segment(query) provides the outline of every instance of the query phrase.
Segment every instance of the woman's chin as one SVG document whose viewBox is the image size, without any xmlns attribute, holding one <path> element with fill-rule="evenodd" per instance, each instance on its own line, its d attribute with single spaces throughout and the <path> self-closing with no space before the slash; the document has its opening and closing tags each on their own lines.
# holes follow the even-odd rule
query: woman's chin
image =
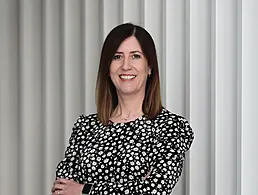
<svg viewBox="0 0 258 195">
<path fill-rule="evenodd" d="M 133 95 L 137 93 L 137 89 L 129 88 L 125 89 L 121 89 L 117 92 L 120 93 L 122 95 L 129 95 L 127 96 L 132 95 Z"/>
</svg>

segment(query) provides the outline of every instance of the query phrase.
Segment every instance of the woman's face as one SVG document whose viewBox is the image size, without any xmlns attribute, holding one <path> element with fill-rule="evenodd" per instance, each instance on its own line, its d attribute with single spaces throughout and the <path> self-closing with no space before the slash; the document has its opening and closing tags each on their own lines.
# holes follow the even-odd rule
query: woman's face
<svg viewBox="0 0 258 195">
<path fill-rule="evenodd" d="M 146 81 L 148 76 L 151 72 L 146 59 L 142 51 L 140 44 L 133 35 L 122 42 L 114 56 L 110 66 L 110 75 L 111 79 L 117 90 L 117 93 L 121 95 L 127 95 L 138 94 L 140 93 L 144 95 L 145 93 Z"/>
</svg>

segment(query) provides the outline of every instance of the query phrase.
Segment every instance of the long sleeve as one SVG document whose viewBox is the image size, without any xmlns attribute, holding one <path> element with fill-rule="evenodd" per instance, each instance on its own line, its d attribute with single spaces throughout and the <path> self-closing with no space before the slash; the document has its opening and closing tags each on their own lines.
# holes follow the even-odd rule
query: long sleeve
<svg viewBox="0 0 258 195">
<path fill-rule="evenodd" d="M 138 177 L 133 178 L 127 182 L 122 183 L 116 182 L 104 182 L 100 181 L 93 184 L 91 188 L 91 195 L 104 194 L 105 191 L 108 194 L 133 194 L 137 195 L 142 194 L 154 194 L 158 195 L 165 194 L 170 194 L 173 188 L 179 179 L 182 171 L 185 156 L 185 152 L 189 149 L 193 140 L 193 133 L 191 128 L 186 120 L 182 117 L 177 117 L 175 118 L 170 118 L 164 123 L 160 126 L 160 130 L 154 143 L 152 160 L 150 164 L 150 169 L 148 173 L 145 177 L 137 178 Z"/>
<path fill-rule="evenodd" d="M 84 183 L 83 182 L 80 170 L 82 168 L 79 166 L 80 160 L 80 148 L 81 140 L 82 136 L 81 125 L 83 121 L 83 115 L 81 115 L 74 124 L 73 128 L 72 129 L 72 133 L 69 140 L 69 144 L 67 148 L 66 147 L 65 155 L 62 161 L 57 165 L 56 172 L 56 178 L 60 178 L 71 179 L 77 182 L 82 183 Z"/>
</svg>

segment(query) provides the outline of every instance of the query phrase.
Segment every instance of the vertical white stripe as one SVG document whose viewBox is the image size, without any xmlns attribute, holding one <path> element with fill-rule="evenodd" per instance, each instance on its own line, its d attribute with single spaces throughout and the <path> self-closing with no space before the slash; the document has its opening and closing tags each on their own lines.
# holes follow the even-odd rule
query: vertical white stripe
<svg viewBox="0 0 258 195">
<path fill-rule="evenodd" d="M 11 0 L 9 1 L 0 1 L 0 71 L 0 194 L 18 194 L 18 188 L 13 186 L 14 182 L 15 184 L 19 183 L 18 172 L 19 157 L 18 152 L 19 145 L 18 114 L 19 111 L 18 106 L 18 85 L 17 87 L 18 79 L 18 32 L 18 0 Z"/>
<path fill-rule="evenodd" d="M 184 87 L 185 99 L 184 101 L 185 105 L 185 115 L 186 117 L 189 121 L 192 127 L 190 116 L 190 20 L 190 1 L 186 0 L 184 1 L 185 5 L 184 7 L 185 13 L 184 23 L 185 33 L 184 31 L 185 41 L 184 45 L 185 47 L 185 83 Z M 187 176 L 185 180 L 185 195 L 190 195 L 193 190 L 192 185 L 193 185 L 192 180 L 195 179 L 192 175 L 192 173 L 191 169 L 193 168 L 191 160 L 187 160 L 185 163 L 186 168 L 187 172 Z M 188 159 L 191 159 L 190 157 L 192 156 L 190 151 L 187 156 Z"/>
<path fill-rule="evenodd" d="M 144 0 L 144 26 L 146 29 L 152 36 L 154 40 L 156 46 L 159 63 L 160 66 L 162 66 L 161 62 L 162 60 L 161 61 L 162 54 L 161 56 L 162 40 L 162 16 L 162 3 L 158 0 Z"/>
<path fill-rule="evenodd" d="M 120 0 L 102 0 L 102 8 L 101 12 L 103 13 L 103 19 L 102 17 L 103 23 L 103 39 L 105 39 L 108 33 L 116 26 L 121 23 L 122 23 L 122 1 Z"/>
<path fill-rule="evenodd" d="M 164 38 L 165 50 L 163 51 L 166 55 L 164 60 L 162 66 L 166 66 L 166 70 L 164 75 L 162 75 L 166 77 L 166 107 L 172 110 L 176 113 L 183 115 L 185 114 L 185 79 L 186 75 L 185 70 L 185 29 L 185 1 L 171 1 L 167 0 L 165 10 L 162 11 L 166 13 L 165 37 Z"/>
<path fill-rule="evenodd" d="M 241 195 L 241 172 L 242 160 L 241 158 L 242 154 L 241 147 L 242 143 L 241 138 L 242 134 L 241 129 L 242 119 L 241 121 L 242 115 L 242 0 L 238 0 L 238 10 L 237 8 L 238 14 L 238 27 L 237 31 L 238 39 L 237 44 L 238 42 L 237 49 L 237 163 L 236 161 L 237 167 L 237 179 L 236 188 L 237 194 L 235 195 Z"/>
<path fill-rule="evenodd" d="M 21 8 L 20 23 L 21 27 L 20 36 L 20 47 L 21 53 L 20 59 L 21 81 L 19 85 L 21 92 L 21 101 L 20 99 L 21 107 L 21 119 L 20 134 L 21 146 L 19 150 L 21 161 L 19 168 L 21 171 L 21 178 L 18 178 L 22 188 L 19 193 L 20 195 L 36 194 L 40 191 L 44 191 L 44 182 L 42 186 L 44 175 L 44 170 L 42 169 L 44 161 L 42 156 L 44 143 L 42 113 L 42 100 L 43 95 L 42 90 L 42 40 L 42 23 L 41 12 L 42 6 L 40 0 L 25 0 L 20 2 Z M 40 179 L 35 179 L 35 176 L 40 176 Z"/>
<path fill-rule="evenodd" d="M 95 95 L 95 88 L 100 55 L 101 51 L 102 40 L 101 38 L 102 34 L 101 30 L 102 30 L 100 22 L 95 22 L 92 18 L 96 19 L 97 21 L 101 21 L 101 13 L 100 15 L 101 6 L 100 1 L 84 1 L 84 35 L 83 33 L 84 39 L 84 49 L 85 47 L 84 53 L 85 79 L 85 99 L 86 113 L 92 113 L 96 112 Z"/>
<path fill-rule="evenodd" d="M 211 144 L 210 142 L 211 148 L 211 153 L 210 157 L 211 162 L 210 181 L 211 182 L 210 187 L 210 193 L 211 195 L 215 195 L 216 194 L 215 190 L 216 186 L 215 187 L 216 177 L 216 124 L 216 73 L 216 25 L 216 0 L 211 0 Z"/>
<path fill-rule="evenodd" d="M 236 134 L 237 124 L 237 72 L 237 23 L 237 5 L 234 0 L 229 1 L 217 0 L 216 3 L 216 98 L 216 121 L 215 126 L 216 130 L 216 159 L 215 157 L 216 174 L 215 187 L 216 195 L 225 194 L 236 194 L 236 187 L 237 169 L 236 165 L 237 155 L 237 138 Z"/>
<path fill-rule="evenodd" d="M 164 4 L 163 10 L 164 16 L 163 21 L 165 22 L 164 26 L 163 41 L 163 48 L 164 48 L 162 52 L 163 62 L 162 66 L 165 66 L 165 71 L 162 72 L 162 78 L 166 77 L 165 78 L 165 87 L 163 82 L 162 88 L 165 89 L 165 102 L 163 102 L 167 109 L 168 109 L 175 113 L 185 116 L 185 81 L 186 77 L 185 64 L 185 23 L 185 1 L 174 1 L 166 0 Z M 183 173 L 180 180 L 173 191 L 173 195 L 178 195 L 185 194 L 185 174 Z M 188 164 L 185 162 L 186 176 L 188 171 Z"/>
<path fill-rule="evenodd" d="M 55 177 L 55 169 L 57 164 L 61 159 L 63 157 L 64 149 L 63 120 L 63 115 L 62 78 L 63 70 L 61 62 L 61 45 L 61 34 L 61 2 L 59 1 L 46 0 L 44 4 L 44 35 L 43 39 L 44 43 L 44 64 L 43 64 L 45 71 L 44 79 L 45 91 L 45 120 L 44 133 L 45 141 L 44 148 L 45 146 L 44 159 L 44 168 L 46 175 L 45 181 L 44 194 L 49 194 L 51 187 Z"/>
<path fill-rule="evenodd" d="M 130 22 L 139 25 L 141 25 L 141 2 L 138 0 L 122 0 L 123 5 L 122 6 L 123 11 L 122 20 L 123 23 Z"/>
<path fill-rule="evenodd" d="M 144 0 L 144 8 L 143 6 L 144 11 L 144 15 L 143 20 L 144 18 L 143 24 L 146 29 L 151 35 L 154 40 L 157 52 L 159 67 L 161 84 L 161 90 L 162 94 L 166 94 L 165 93 L 165 91 L 162 86 L 165 86 L 165 77 L 162 77 L 163 73 L 164 71 L 165 73 L 165 66 L 163 63 L 162 58 L 163 38 L 162 40 L 163 30 L 163 19 L 162 10 L 164 1 L 154 0 Z M 165 99 L 165 96 L 163 95 L 162 98 L 165 103 L 164 97 Z"/>
<path fill-rule="evenodd" d="M 69 1 L 71 0 L 65 0 L 64 3 L 64 49 L 63 53 L 64 63 L 64 101 L 65 115 L 64 119 L 65 125 L 65 140 L 66 146 L 71 133 L 71 131 L 73 124 L 77 118 L 84 110 L 84 101 L 82 100 L 84 93 L 84 84 L 82 81 L 84 74 L 82 62 L 82 40 L 81 1 L 77 0 Z"/>
<path fill-rule="evenodd" d="M 195 133 L 195 139 L 185 162 L 185 172 L 173 192 L 174 195 L 219 195 L 224 194 L 251 195 L 257 192 L 257 145 L 257 134 L 255 123 L 258 114 L 256 78 L 258 60 L 257 59 L 257 12 L 258 6 L 256 0 L 223 1 L 219 0 L 181 1 L 161 0 L 97 0 L 91 1 L 74 0 L 45 1 L 39 0 L 10 0 L 0 2 L 0 57 L 1 61 L 0 92 L 0 194 L 43 195 L 48 194 L 52 184 L 57 163 L 63 156 L 73 123 L 77 116 L 85 111 L 86 115 L 95 112 L 95 84 L 102 42 L 110 30 L 122 22 L 131 22 L 145 26 L 154 39 L 157 47 L 160 70 L 163 104 L 171 111 L 187 117 Z"/>
<path fill-rule="evenodd" d="M 254 0 L 243 0 L 242 3 L 242 125 L 242 166 L 242 181 L 241 188 L 242 195 L 250 194 L 257 194 L 258 190 L 257 180 L 258 166 L 258 144 L 257 140 L 258 136 L 257 124 L 258 108 L 258 86 L 257 88 L 258 79 L 257 75 L 258 71 L 258 57 L 257 53 L 258 49 L 258 24 L 257 20 L 258 16 L 258 1 Z"/>
<path fill-rule="evenodd" d="M 189 107 L 190 111 L 190 121 L 195 133 L 195 139 L 190 152 L 190 185 L 189 189 L 191 194 L 205 195 L 210 194 L 211 186 L 210 176 L 211 172 L 211 153 L 210 155 L 211 147 L 210 143 L 211 139 L 211 112 L 210 108 L 211 102 L 211 82 L 210 78 L 211 70 L 211 9 L 211 2 L 204 0 L 202 0 L 197 3 L 194 1 L 190 1 L 190 11 L 190 25 L 189 29 L 190 43 L 189 59 L 190 89 L 190 103 Z"/>
</svg>

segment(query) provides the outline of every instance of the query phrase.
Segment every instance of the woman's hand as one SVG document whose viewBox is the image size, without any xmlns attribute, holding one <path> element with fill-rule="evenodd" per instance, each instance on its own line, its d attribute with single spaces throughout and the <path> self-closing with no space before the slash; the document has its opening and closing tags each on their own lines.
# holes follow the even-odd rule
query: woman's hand
<svg viewBox="0 0 258 195">
<path fill-rule="evenodd" d="M 74 181 L 65 179 L 57 179 L 54 183 L 52 189 L 51 188 L 52 195 L 80 195 L 82 194 L 82 190 L 84 186 L 83 184 L 80 184 Z"/>
</svg>

